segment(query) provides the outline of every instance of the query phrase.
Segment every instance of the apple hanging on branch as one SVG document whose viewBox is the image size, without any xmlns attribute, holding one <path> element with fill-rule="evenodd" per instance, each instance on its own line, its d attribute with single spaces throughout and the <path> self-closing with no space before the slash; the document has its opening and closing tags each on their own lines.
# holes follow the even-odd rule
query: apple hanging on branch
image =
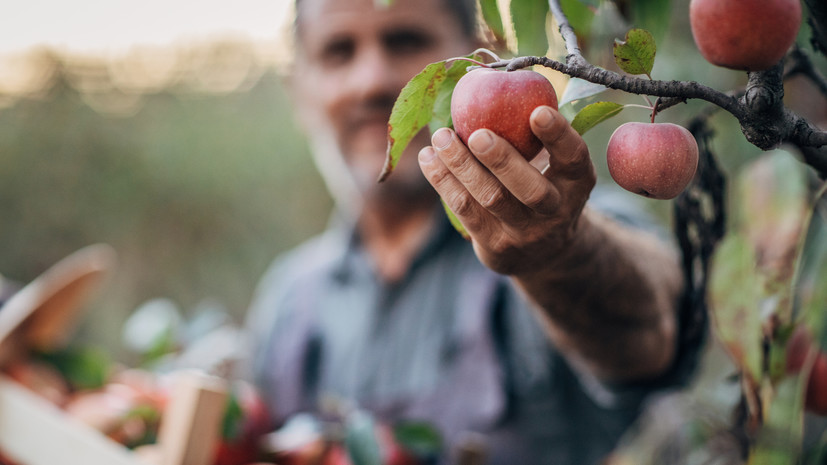
<svg viewBox="0 0 827 465">
<path fill-rule="evenodd" d="M 679 195 L 694 177 L 698 165 L 699 153 L 697 142 L 691 133 L 683 127 L 672 123 L 651 123 L 629 122 L 618 127 L 610 138 L 607 149 L 607 162 L 609 173 L 616 183 L 627 190 L 643 196 L 658 199 L 671 199 Z"/>
<path fill-rule="evenodd" d="M 769 69 L 780 61 L 795 41 L 801 22 L 802 11 L 799 0 L 691 0 L 689 8 L 690 24 L 694 40 L 704 58 L 712 64 L 735 70 L 758 71 Z"/>
<path fill-rule="evenodd" d="M 686 129 L 676 124 L 655 122 L 656 110 L 653 103 L 645 96 L 646 106 L 642 106 L 651 112 L 651 123 L 629 122 L 618 127 L 611 136 L 606 151 L 608 170 L 614 181 L 621 187 L 629 191 L 646 197 L 665 200 L 677 197 L 692 180 L 697 169 L 699 154 L 698 145 L 693 135 Z M 632 29 L 626 35 L 625 40 L 615 42 L 613 51 L 616 63 L 627 74 L 646 75 L 650 80 L 656 53 L 656 45 L 650 33 L 641 29 Z M 611 102 L 597 102 L 582 109 L 573 119 L 572 125 L 581 135 L 599 123 L 617 114 L 626 107 L 641 107 L 640 105 L 622 105 Z"/>
</svg>

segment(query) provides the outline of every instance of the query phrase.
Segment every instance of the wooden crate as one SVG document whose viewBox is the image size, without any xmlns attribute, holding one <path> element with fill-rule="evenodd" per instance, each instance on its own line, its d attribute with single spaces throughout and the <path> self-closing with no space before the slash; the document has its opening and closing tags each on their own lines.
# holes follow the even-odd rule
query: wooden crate
<svg viewBox="0 0 827 465">
<path fill-rule="evenodd" d="M 140 456 L 92 428 L 67 415 L 57 407 L 7 377 L 0 375 L 0 452 L 22 465 L 211 465 L 219 434 L 221 421 L 226 403 L 227 387 L 223 380 L 195 372 L 181 373 L 161 425 L 158 444 L 147 454 Z"/>
<path fill-rule="evenodd" d="M 57 407 L 0 373 L 0 453 L 23 465 L 210 465 L 216 448 L 228 393 L 227 381 L 199 372 L 182 372 L 178 378 L 160 427 L 158 444 L 139 454 L 128 449 L 92 428 L 71 417 Z M 30 350 L 46 351 L 59 347 L 68 340 L 82 310 L 82 304 L 100 284 L 114 266 L 114 252 L 106 245 L 94 245 L 78 251 L 63 259 L 11 297 L 0 310 L 0 371 L 8 363 L 26 357 Z"/>
</svg>

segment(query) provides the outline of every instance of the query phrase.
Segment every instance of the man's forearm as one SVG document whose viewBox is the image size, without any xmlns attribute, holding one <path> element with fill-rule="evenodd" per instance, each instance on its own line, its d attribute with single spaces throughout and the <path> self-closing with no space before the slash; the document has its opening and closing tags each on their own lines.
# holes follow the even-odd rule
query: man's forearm
<svg viewBox="0 0 827 465">
<path fill-rule="evenodd" d="M 587 209 L 581 215 L 573 243 L 544 270 L 529 275 L 515 276 L 516 281 L 541 308 L 541 316 L 553 341 L 572 362 L 589 370 L 604 381 L 624 382 L 652 378 L 664 372 L 671 364 L 675 351 L 677 309 L 683 282 L 677 258 L 662 242 L 651 234 L 626 227 Z"/>
</svg>

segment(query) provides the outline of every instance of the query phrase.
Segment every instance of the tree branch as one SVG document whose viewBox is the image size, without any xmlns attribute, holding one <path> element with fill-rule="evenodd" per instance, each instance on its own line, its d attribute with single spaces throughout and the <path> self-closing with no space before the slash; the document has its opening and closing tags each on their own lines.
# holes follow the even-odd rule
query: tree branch
<svg viewBox="0 0 827 465">
<path fill-rule="evenodd" d="M 737 99 L 726 94 L 694 81 L 662 81 L 645 79 L 624 75 L 589 64 L 582 56 L 568 55 L 566 64 L 546 57 L 525 56 L 490 64 L 491 67 L 504 67 L 508 70 L 514 70 L 534 65 L 539 65 L 559 71 L 572 77 L 576 77 L 614 89 L 636 94 L 673 98 L 683 101 L 690 99 L 701 99 L 714 104 L 728 111 L 737 117 L 741 116 L 743 110 Z"/>
<path fill-rule="evenodd" d="M 592 65 L 582 55 L 575 33 L 561 7 L 560 0 L 549 0 L 550 11 L 554 16 L 566 45 L 567 54 L 565 63 L 546 57 L 519 57 L 490 64 L 489 66 L 504 68 L 509 71 L 536 65 L 547 67 L 568 75 L 628 93 L 661 97 L 655 110 L 659 111 L 690 99 L 699 99 L 714 104 L 737 118 L 747 140 L 764 151 L 786 142 L 792 143 L 800 147 L 827 147 L 827 132 L 823 131 L 783 105 L 783 62 L 766 71 L 750 73 L 748 85 L 744 94 L 733 95 L 721 92 L 694 81 L 659 81 L 624 75 Z M 827 7 L 823 6 L 823 0 L 808 0 L 812 10 L 817 24 L 826 25 Z M 822 166 L 827 164 L 827 150 L 811 150 L 808 164 Z M 808 74 L 817 78 L 817 85 L 823 85 L 823 78 L 814 70 Z M 806 66 L 806 62 L 800 61 L 797 66 Z"/>
</svg>

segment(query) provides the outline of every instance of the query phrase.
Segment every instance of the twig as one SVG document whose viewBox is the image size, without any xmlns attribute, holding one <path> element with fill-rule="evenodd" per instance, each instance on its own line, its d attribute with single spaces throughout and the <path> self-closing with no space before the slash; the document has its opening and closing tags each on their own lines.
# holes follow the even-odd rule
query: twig
<svg viewBox="0 0 827 465">
<path fill-rule="evenodd" d="M 564 41 L 567 52 L 567 61 L 568 63 L 571 56 L 573 60 L 581 60 L 585 61 L 583 58 L 576 34 L 569 22 L 567 17 L 563 12 L 559 1 L 549 1 L 550 10 L 552 14 L 557 21 L 558 25 L 558 29 Z"/>
</svg>

